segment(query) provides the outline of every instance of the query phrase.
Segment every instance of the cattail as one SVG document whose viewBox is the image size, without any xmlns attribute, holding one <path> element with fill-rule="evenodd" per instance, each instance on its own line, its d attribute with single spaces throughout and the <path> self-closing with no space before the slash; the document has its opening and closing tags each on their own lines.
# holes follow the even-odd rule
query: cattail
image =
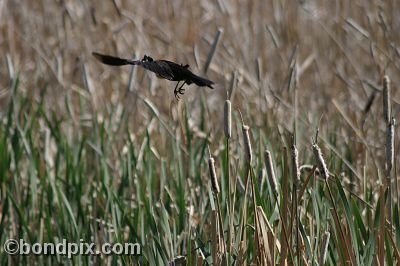
<svg viewBox="0 0 400 266">
<path fill-rule="evenodd" d="M 215 161 L 211 154 L 210 149 L 209 151 L 209 157 L 208 161 L 209 171 L 212 187 L 213 191 L 215 195 L 218 195 L 220 191 L 217 178 L 215 167 Z"/>
<path fill-rule="evenodd" d="M 391 107 L 390 100 L 391 96 L 390 85 L 390 80 L 388 76 L 386 74 L 383 78 L 383 113 L 386 124 L 388 124 L 390 123 L 391 111 Z"/>
<path fill-rule="evenodd" d="M 320 250 L 319 265 L 324 265 L 326 260 L 329 243 L 330 237 L 330 232 L 328 231 L 326 231 L 323 236 L 322 239 L 322 241 L 320 245 Z"/>
<path fill-rule="evenodd" d="M 231 127 L 232 123 L 231 118 L 231 102 L 230 100 L 226 100 L 225 102 L 224 109 L 224 133 L 226 138 L 230 138 L 231 136 Z"/>
<path fill-rule="evenodd" d="M 394 148 L 395 124 L 395 119 L 396 118 L 392 117 L 390 122 L 388 125 L 386 135 L 386 156 L 387 170 L 389 174 L 392 169 L 394 161 Z"/>
<path fill-rule="evenodd" d="M 252 160 L 252 149 L 249 134 L 249 126 L 243 124 L 242 127 L 243 137 L 245 153 L 245 159 L 248 164 L 250 164 Z"/>
<path fill-rule="evenodd" d="M 323 178 L 326 180 L 329 178 L 329 172 L 328 170 L 320 149 L 317 144 L 318 143 L 314 143 L 312 146 L 312 148 L 317 164 L 318 169 Z"/>
<path fill-rule="evenodd" d="M 296 144 L 293 144 L 291 149 L 292 151 L 292 155 L 291 153 L 292 159 L 292 164 L 293 176 L 293 180 L 295 187 L 298 187 L 300 180 L 300 174 L 298 158 L 298 151 L 295 145 Z"/>
<path fill-rule="evenodd" d="M 269 182 L 272 192 L 276 197 L 278 196 L 277 183 L 274 170 L 273 167 L 271 154 L 269 150 L 266 150 L 265 153 L 265 159 L 264 157 L 266 169 Z"/>
</svg>

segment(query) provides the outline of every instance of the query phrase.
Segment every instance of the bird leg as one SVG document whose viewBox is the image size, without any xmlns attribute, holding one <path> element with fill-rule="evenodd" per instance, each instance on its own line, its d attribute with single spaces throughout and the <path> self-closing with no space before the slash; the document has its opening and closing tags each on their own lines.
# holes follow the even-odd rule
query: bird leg
<svg viewBox="0 0 400 266">
<path fill-rule="evenodd" d="M 174 94 L 176 98 L 180 98 L 176 95 L 178 94 L 178 90 L 177 89 L 179 85 L 180 81 L 178 81 L 174 89 Z"/>
<path fill-rule="evenodd" d="M 178 92 L 179 94 L 183 95 L 185 91 L 185 88 L 182 87 L 186 84 L 186 81 L 184 81 L 182 85 L 179 87 Z"/>
<path fill-rule="evenodd" d="M 178 86 L 180 82 L 181 81 L 179 81 L 176 86 L 174 90 L 175 97 L 178 99 L 180 98 L 179 95 L 183 95 L 185 91 L 186 90 L 182 87 L 186 84 L 185 80 L 182 85 L 178 87 Z"/>
</svg>

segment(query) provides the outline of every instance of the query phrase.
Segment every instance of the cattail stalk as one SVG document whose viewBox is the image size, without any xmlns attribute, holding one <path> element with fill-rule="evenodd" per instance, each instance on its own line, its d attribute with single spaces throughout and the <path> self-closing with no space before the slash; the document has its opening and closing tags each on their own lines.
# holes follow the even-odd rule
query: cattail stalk
<svg viewBox="0 0 400 266">
<path fill-rule="evenodd" d="M 390 102 L 391 98 L 390 79 L 386 74 L 383 78 L 383 114 L 386 125 L 390 123 L 391 113 L 391 104 Z"/>
<path fill-rule="evenodd" d="M 211 181 L 213 192 L 216 196 L 219 194 L 220 190 L 216 173 L 215 166 L 215 161 L 211 154 L 210 149 L 209 151 L 209 157 L 208 161 L 209 171 Z"/>
<path fill-rule="evenodd" d="M 393 167 L 394 161 L 394 146 L 395 126 L 395 119 L 396 118 L 392 117 L 390 122 L 387 127 L 386 136 L 386 162 L 387 174 L 390 175 L 390 173 Z"/>
<path fill-rule="evenodd" d="M 223 242 L 224 236 L 223 224 L 222 220 L 221 209 L 218 198 L 218 193 L 219 195 L 220 190 L 216 173 L 215 166 L 215 161 L 211 154 L 211 152 L 209 146 L 208 147 L 209 156 L 208 163 L 209 171 L 211 182 L 212 189 L 217 207 L 217 212 L 218 220 L 216 223 L 220 222 L 218 223 L 220 224 L 214 225 L 215 229 L 215 235 L 218 235 L 218 240 L 217 242 L 221 252 L 224 253 L 226 249 L 225 243 Z M 216 221 L 217 218 L 213 219 Z"/>
<path fill-rule="evenodd" d="M 294 222 L 293 224 L 292 222 L 291 229 L 294 223 L 295 224 L 296 250 L 297 254 L 297 259 L 299 266 L 300 264 L 300 260 L 301 256 L 300 252 L 300 248 L 301 242 L 300 244 L 299 226 L 299 222 L 298 224 L 299 218 L 297 196 L 297 194 L 299 189 L 300 179 L 300 172 L 299 168 L 298 151 L 293 139 L 293 143 L 291 149 L 292 164 L 293 186 L 292 213 L 292 217 L 294 217 Z"/>
<path fill-rule="evenodd" d="M 232 118 L 231 120 L 231 102 L 230 100 L 226 100 L 225 102 L 224 109 L 224 133 L 226 138 L 231 138 Z"/>
<path fill-rule="evenodd" d="M 232 213 L 234 212 L 234 207 L 235 197 L 231 195 L 233 190 L 232 185 L 230 169 L 230 143 L 232 123 L 231 112 L 231 101 L 227 98 L 224 105 L 224 131 L 226 142 L 226 172 L 225 170 L 226 175 L 226 179 L 228 187 L 228 204 L 229 212 Z M 234 226 L 234 219 L 230 217 L 229 221 L 228 234 L 228 252 L 231 253 L 232 251 L 232 246 Z"/>
<path fill-rule="evenodd" d="M 319 147 L 317 143 L 312 144 L 312 148 L 316 161 L 318 169 L 323 179 L 328 180 L 329 176 L 329 172 L 327 168 L 326 164 L 322 155 L 321 149 Z"/>
<path fill-rule="evenodd" d="M 293 144 L 291 148 L 292 154 L 291 153 L 292 159 L 293 183 L 296 189 L 298 188 L 300 180 L 300 174 L 298 156 L 298 152 L 297 148 L 295 144 Z"/>
<path fill-rule="evenodd" d="M 242 130 L 244 146 L 245 154 L 245 161 L 249 166 L 251 165 L 252 157 L 252 150 L 249 133 L 249 126 L 245 125 L 243 119 L 243 118 L 241 113 L 239 109 L 240 118 L 241 116 L 242 126 Z"/>
<path fill-rule="evenodd" d="M 392 117 L 390 122 L 387 127 L 386 136 L 386 184 L 388 191 L 387 211 L 388 211 L 389 220 L 392 221 L 392 183 L 391 174 L 394 162 L 394 147 L 395 125 L 395 121 L 394 117 Z"/>
<path fill-rule="evenodd" d="M 254 213 L 256 213 L 255 187 L 254 183 L 255 181 L 255 177 L 251 167 L 252 157 L 252 150 L 249 133 L 250 127 L 244 124 L 242 115 L 240 111 L 239 112 L 242 123 L 242 129 L 244 148 L 244 158 L 246 170 L 245 194 L 248 193 L 249 184 L 251 179 L 252 186 L 251 184 L 251 190 L 253 201 Z M 246 239 L 246 222 L 245 220 L 247 216 L 247 199 L 245 196 L 245 200 L 243 203 L 244 209 L 243 214 L 243 218 L 241 221 L 241 240 Z M 254 216 L 254 224 L 257 224 L 257 216 Z M 257 240 L 257 246 L 259 246 L 259 242 Z"/>
<path fill-rule="evenodd" d="M 277 183 L 274 170 L 273 167 L 271 154 L 269 150 L 266 150 L 265 153 L 265 159 L 264 157 L 266 169 L 270 187 L 275 198 L 276 197 L 277 199 L 278 194 Z"/>
</svg>

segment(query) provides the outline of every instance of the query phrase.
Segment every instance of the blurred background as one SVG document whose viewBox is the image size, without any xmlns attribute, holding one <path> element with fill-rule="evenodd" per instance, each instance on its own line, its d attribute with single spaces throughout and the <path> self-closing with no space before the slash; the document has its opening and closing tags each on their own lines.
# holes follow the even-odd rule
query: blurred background
<svg viewBox="0 0 400 266">
<path fill-rule="evenodd" d="M 2 0 L 0 4 L 0 52 L 3 62 L 0 66 L 1 105 L 4 112 L 11 98 L 8 86 L 11 78 L 19 74 L 20 84 L 19 92 L 35 99 L 45 91 L 43 102 L 46 111 L 72 117 L 75 126 L 95 116 L 99 119 L 109 116 L 116 116 L 112 121 L 117 121 L 121 111 L 125 111 L 129 119 L 128 128 L 134 134 L 148 124 L 154 114 L 140 98 L 148 100 L 172 128 L 178 128 L 179 110 L 186 108 L 191 127 L 198 125 L 202 108 L 206 109 L 204 131 L 212 127 L 212 135 L 222 133 L 222 103 L 229 96 L 235 110 L 240 109 L 252 126 L 261 127 L 266 124 L 293 132 L 294 121 L 299 119 L 298 126 L 302 128 L 297 137 L 308 142 L 318 122 L 322 129 L 335 133 L 338 139 L 355 144 L 362 142 L 375 149 L 374 139 L 381 138 L 386 125 L 379 122 L 382 116 L 381 105 L 381 81 L 384 74 L 389 76 L 393 85 L 393 112 L 396 116 L 400 107 L 397 89 L 399 68 L 399 34 L 400 20 L 396 11 L 400 8 L 397 1 L 223 1 L 130 1 L 114 0 L 98 2 L 94 1 L 44 1 Z M 174 83 L 157 79 L 153 73 L 128 67 L 111 67 L 102 65 L 91 56 L 92 50 L 128 58 L 142 58 L 144 54 L 189 65 L 193 71 L 214 81 L 216 85 L 214 91 L 190 85 L 180 103 L 175 100 L 173 94 Z"/>
<path fill-rule="evenodd" d="M 125 98 L 130 71 L 129 67 L 116 68 L 100 65 L 91 55 L 92 50 L 132 58 L 142 58 L 143 54 L 189 64 L 194 72 L 202 75 L 218 31 L 221 35 L 206 76 L 216 82 L 216 91 L 210 91 L 190 86 L 184 100 L 188 109 L 196 108 L 202 92 L 213 114 L 220 107 L 217 103 L 226 98 L 234 71 L 239 82 L 233 95 L 235 106 L 244 108 L 249 115 L 254 113 L 256 119 L 269 111 L 287 113 L 293 104 L 292 90 L 296 87 L 298 94 L 299 112 L 304 116 L 306 111 L 313 114 L 309 119 L 319 119 L 322 113 L 327 117 L 338 111 L 332 104 L 332 100 L 337 101 L 348 112 L 356 116 L 360 114 L 369 98 L 380 85 L 383 74 L 388 74 L 395 85 L 399 67 L 398 31 L 400 24 L 396 11 L 398 7 L 396 1 L 205 1 L 199 3 L 192 1 L 149 1 L 145 3 L 134 1 L 104 1 L 100 3 L 93 1 L 1 1 L 1 30 L 0 49 L 3 60 L 0 69 L 3 107 L 7 102 L 8 71 L 6 57 L 14 72 L 20 74 L 24 93 L 37 96 L 46 84 L 48 88 L 46 100 L 47 106 L 65 112 L 65 98 L 73 103 L 80 92 L 88 96 L 97 110 L 106 110 L 117 104 L 123 104 L 135 113 L 142 103 L 129 104 L 135 96 L 128 95 L 129 100 Z M 175 84 L 157 79 L 150 73 L 135 69 L 130 89 L 148 97 L 165 115 L 177 104 L 173 97 L 172 90 Z M 88 78 L 90 91 L 82 92 L 86 87 L 84 74 Z M 289 85 L 292 73 L 295 65 L 294 81 Z M 138 113 L 138 121 L 147 114 Z"/>
<path fill-rule="evenodd" d="M 2 200 L 6 198 L 5 187 L 12 183 L 7 189 L 21 207 L 36 211 L 37 198 L 30 199 L 33 184 L 41 182 L 41 193 L 58 194 L 51 189 L 59 186 L 66 195 L 80 226 L 86 226 L 88 217 L 110 220 L 107 203 L 114 199 L 109 189 L 129 206 L 134 206 L 129 214 L 136 218 L 137 205 L 165 201 L 184 210 L 190 210 L 190 222 L 201 224 L 208 195 L 203 185 L 208 183 L 204 153 L 208 142 L 214 155 L 218 157 L 223 149 L 223 116 L 224 100 L 232 100 L 233 120 L 232 155 L 235 161 L 233 168 L 238 169 L 243 147 L 238 109 L 242 112 L 244 121 L 251 128 L 254 153 L 259 156 L 255 163 L 261 169 L 264 147 L 271 148 L 277 161 L 283 146 L 289 147 L 290 136 L 295 132 L 302 165 L 312 163 L 310 144 L 318 128 L 323 151 L 333 172 L 358 195 L 373 195 L 382 176 L 386 158 L 385 141 L 388 123 L 384 119 L 382 105 L 382 79 L 386 74 L 391 80 L 392 114 L 399 121 L 400 97 L 398 88 L 400 73 L 400 1 L 290 0 L 246 1 L 238 0 L 168 0 L 164 1 L 106 0 L 102 1 L 56 0 L 0 0 L 0 115 L 4 128 L 4 154 L 14 159 L 0 160 Z M 140 59 L 145 55 L 190 65 L 192 71 L 215 82 L 215 90 L 190 85 L 179 102 L 173 95 L 174 82 L 157 79 L 154 74 L 140 68 L 104 66 L 91 55 L 93 51 L 128 58 Z M 40 213 L 27 214 L 31 229 L 39 228 L 36 219 Z M 11 227 L 17 224 L 12 213 L 3 220 Z M 94 215 L 93 206 L 104 207 L 104 215 Z M 64 217 L 66 232 L 73 231 L 68 224 L 70 218 Z M 130 230 L 149 223 L 136 221 Z M 178 228 L 185 232 L 183 215 Z M 91 198 L 94 190 L 99 192 L 99 200 Z M 47 215 L 57 221 L 58 215 L 54 212 Z M 47 204 L 51 207 L 61 207 L 49 200 Z M 52 178 L 57 178 L 53 187 L 48 184 Z M 395 133 L 395 143 L 399 143 L 400 135 Z M 175 202 L 175 192 L 183 199 Z M 394 159 L 398 162 L 399 152 L 397 148 Z M 21 195 L 27 195 L 27 202 L 22 202 Z M 175 183 L 177 175 L 184 184 Z M 136 239 L 146 240 L 139 232 Z M 146 191 L 146 197 L 140 194 L 141 189 Z"/>
</svg>

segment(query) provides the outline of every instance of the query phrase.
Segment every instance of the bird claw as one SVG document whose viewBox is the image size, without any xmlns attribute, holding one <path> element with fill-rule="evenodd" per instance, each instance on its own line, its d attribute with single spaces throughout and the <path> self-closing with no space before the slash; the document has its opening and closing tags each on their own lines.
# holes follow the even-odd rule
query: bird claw
<svg viewBox="0 0 400 266">
<path fill-rule="evenodd" d="M 183 95 L 185 91 L 185 89 L 181 87 L 182 88 L 176 89 L 174 91 L 175 98 L 179 100 L 180 99 L 180 95 Z"/>
</svg>

